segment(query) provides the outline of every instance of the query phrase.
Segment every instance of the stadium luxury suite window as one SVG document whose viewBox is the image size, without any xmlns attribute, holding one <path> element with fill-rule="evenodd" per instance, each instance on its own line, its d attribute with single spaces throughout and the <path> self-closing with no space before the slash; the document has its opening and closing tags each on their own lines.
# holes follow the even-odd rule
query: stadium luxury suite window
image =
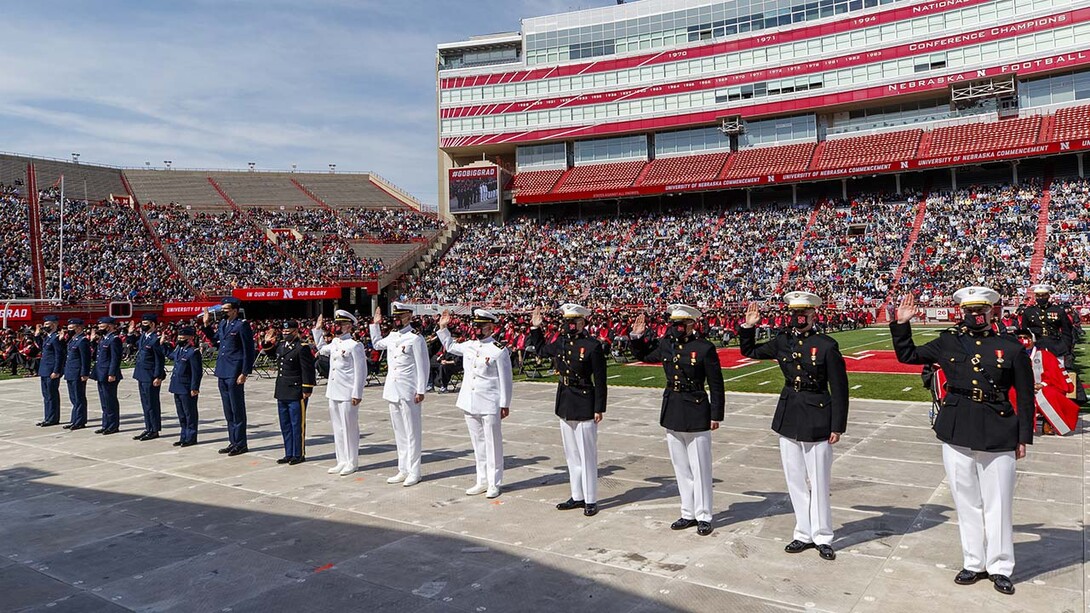
<svg viewBox="0 0 1090 613">
<path fill-rule="evenodd" d="M 1034 34 L 1029 34 L 946 51 L 946 65 L 942 68 L 917 73 L 917 66 L 934 61 L 935 55 L 931 53 L 787 79 L 781 79 L 729 88 L 642 98 L 629 98 L 619 102 L 591 105 L 567 105 L 556 109 L 443 120 L 440 127 L 444 135 L 484 130 L 497 131 L 516 128 L 555 127 L 611 119 L 627 119 L 654 116 L 676 111 L 715 110 L 725 111 L 759 100 L 772 100 L 815 95 L 815 91 L 848 91 L 937 74 L 944 75 L 949 73 L 1030 59 L 1055 52 L 1077 50 L 1082 41 L 1090 40 L 1090 21 Z"/>
<path fill-rule="evenodd" d="M 647 137 L 643 135 L 625 137 L 579 141 L 575 143 L 574 154 L 575 165 L 616 161 L 647 159 Z"/>
<path fill-rule="evenodd" d="M 665 156 L 722 151 L 729 151 L 731 146 L 730 137 L 724 134 L 716 127 L 657 133 L 654 139 L 656 156 Z"/>
<path fill-rule="evenodd" d="M 956 10 L 847 32 L 780 44 L 772 44 L 711 57 L 677 61 L 636 68 L 491 86 L 444 89 L 439 96 L 442 105 L 453 105 L 537 98 L 548 95 L 566 95 L 607 91 L 625 86 L 646 86 L 686 79 L 695 79 L 734 73 L 749 69 L 807 61 L 932 39 L 944 33 L 976 29 L 1028 18 L 1033 15 L 1072 5 L 1077 0 L 1001 0 Z M 618 53 L 624 52 L 618 44 Z"/>
</svg>

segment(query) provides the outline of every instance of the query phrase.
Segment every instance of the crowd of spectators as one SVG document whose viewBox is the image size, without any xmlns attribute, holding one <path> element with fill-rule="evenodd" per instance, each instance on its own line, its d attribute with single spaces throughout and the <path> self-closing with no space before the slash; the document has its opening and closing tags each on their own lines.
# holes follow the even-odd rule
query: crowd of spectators
<svg viewBox="0 0 1090 613">
<path fill-rule="evenodd" d="M 183 279 L 173 272 L 152 241 L 137 211 L 127 205 L 66 200 L 63 207 L 64 223 L 63 246 L 63 299 L 69 303 L 121 300 L 146 303 L 189 297 L 190 292 Z M 42 239 L 42 256 L 45 263 L 46 281 L 45 296 L 56 296 L 60 273 L 62 208 L 59 200 L 41 199 L 40 204 Z"/>
<path fill-rule="evenodd" d="M 149 204 L 146 208 L 148 217 L 156 231 L 163 246 L 185 272 L 189 280 L 200 294 L 223 295 L 238 287 L 284 287 L 321 285 L 321 271 L 317 266 L 306 267 L 285 256 L 257 225 L 244 214 L 232 211 L 190 211 L 176 204 L 163 205 Z"/>
<path fill-rule="evenodd" d="M 341 220 L 340 231 L 341 237 L 347 240 L 368 240 L 386 243 L 405 243 L 424 240 L 442 229 L 443 225 L 437 218 L 411 209 L 355 208 L 336 210 Z"/>
<path fill-rule="evenodd" d="M 276 235 L 278 245 L 305 268 L 319 270 L 322 277 L 327 281 L 372 278 L 384 272 L 385 268 L 381 258 L 360 258 L 344 236 L 348 225 L 339 215 L 328 209 L 299 207 L 293 211 L 279 211 L 262 208 L 249 209 L 245 213 L 247 218 L 261 227 L 277 230 Z"/>
<path fill-rule="evenodd" d="M 925 217 L 919 236 L 900 280 L 900 286 L 918 292 L 920 302 L 925 305 L 933 302 L 945 304 L 955 289 L 969 285 L 986 285 L 996 290 L 1007 301 L 1016 300 L 1025 293 L 1030 275 L 1030 266 L 1035 246 L 1040 207 L 1041 187 L 1030 182 L 1017 187 L 1008 185 L 983 187 L 972 187 L 951 193 L 938 193 L 927 197 Z"/>
<path fill-rule="evenodd" d="M 0 250 L 0 297 L 25 298 L 31 296 L 33 291 L 32 282 L 30 238 L 28 207 L 25 199 L 21 198 L 17 186 L 0 184 Z"/>
<path fill-rule="evenodd" d="M 1044 264 L 1041 271 L 1041 280 L 1057 287 L 1072 301 L 1078 304 L 1090 304 L 1090 180 L 1065 180 L 1053 182 L 1050 189 L 1049 225 Z"/>
</svg>

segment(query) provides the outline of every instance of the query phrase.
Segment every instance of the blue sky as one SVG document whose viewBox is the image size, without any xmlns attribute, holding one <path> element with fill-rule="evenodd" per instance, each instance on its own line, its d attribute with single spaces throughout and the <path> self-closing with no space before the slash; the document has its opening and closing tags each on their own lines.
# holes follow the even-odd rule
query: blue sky
<svg viewBox="0 0 1090 613">
<path fill-rule="evenodd" d="M 186 1 L 34 0 L 6 12 L 0 26 L 0 150 L 69 159 L 71 152 L 80 152 L 82 161 L 134 166 L 173 160 L 175 167 L 244 168 L 251 160 L 264 169 L 325 169 L 332 161 L 341 170 L 375 171 L 431 204 L 437 199 L 434 58 L 436 44 L 486 33 L 518 30 L 520 18 L 613 4 L 615 0 L 476 0 L 465 2 L 430 0 L 389 1 L 355 0 L 190 0 Z"/>
</svg>

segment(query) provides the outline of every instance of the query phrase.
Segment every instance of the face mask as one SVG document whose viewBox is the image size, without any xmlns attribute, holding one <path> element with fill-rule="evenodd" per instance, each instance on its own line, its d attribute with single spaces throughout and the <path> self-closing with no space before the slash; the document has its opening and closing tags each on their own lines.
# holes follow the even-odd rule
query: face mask
<svg viewBox="0 0 1090 613">
<path fill-rule="evenodd" d="M 67 330 L 69 334 L 75 334 L 76 332 L 77 331 L 73 328 L 68 328 Z"/>
<path fill-rule="evenodd" d="M 473 331 L 476 336 L 480 338 L 485 338 L 490 335 L 487 333 L 486 326 L 478 326 L 473 326 Z"/>
<path fill-rule="evenodd" d="M 1049 305 L 1050 299 L 1046 297 L 1036 297 L 1036 303 L 1038 307 L 1043 308 L 1047 307 Z"/>
<path fill-rule="evenodd" d="M 687 324 L 683 322 L 678 322 L 673 325 L 672 330 L 675 335 L 679 337 L 685 336 L 687 331 Z"/>
<path fill-rule="evenodd" d="M 146 322 L 141 324 L 141 328 L 146 331 L 151 329 L 151 324 Z"/>
<path fill-rule="evenodd" d="M 566 323 L 565 329 L 568 335 L 573 336 L 578 333 L 578 328 L 576 322 L 570 321 Z"/>
<path fill-rule="evenodd" d="M 99 333 L 103 333 L 103 334 L 107 332 L 107 327 L 103 326 L 99 326 L 97 329 Z"/>
<path fill-rule="evenodd" d="M 789 321 L 791 326 L 796 329 L 802 329 L 806 328 L 809 324 L 809 319 L 808 315 L 804 314 L 794 314 L 789 317 Z"/>
<path fill-rule="evenodd" d="M 1031 343 L 1032 343 L 1031 339 L 1025 337 L 1021 337 L 1020 336 L 1019 341 L 1026 349 L 1030 349 L 1031 347 Z"/>
<path fill-rule="evenodd" d="M 987 327 L 988 323 L 986 313 L 980 312 L 966 312 L 964 315 L 964 323 L 968 328 L 976 330 L 981 330 Z"/>
</svg>

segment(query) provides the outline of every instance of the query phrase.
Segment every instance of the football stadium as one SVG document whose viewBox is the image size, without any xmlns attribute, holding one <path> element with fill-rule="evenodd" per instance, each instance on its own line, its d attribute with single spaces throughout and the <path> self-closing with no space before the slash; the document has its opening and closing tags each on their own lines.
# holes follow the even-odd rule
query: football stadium
<svg viewBox="0 0 1090 613">
<path fill-rule="evenodd" d="M 434 113 L 435 145 L 413 168 L 436 187 L 435 203 L 371 169 L 189 168 L 174 162 L 60 159 L 33 151 L 0 154 L 0 520 L 0 609 L 14 611 L 490 611 L 913 611 L 928 605 L 972 611 L 1080 611 L 1090 606 L 1087 548 L 1086 343 L 1090 302 L 1090 2 L 1075 0 L 618 0 L 551 14 L 524 14 L 501 32 L 457 31 L 433 43 L 434 100 L 413 101 Z"/>
</svg>

